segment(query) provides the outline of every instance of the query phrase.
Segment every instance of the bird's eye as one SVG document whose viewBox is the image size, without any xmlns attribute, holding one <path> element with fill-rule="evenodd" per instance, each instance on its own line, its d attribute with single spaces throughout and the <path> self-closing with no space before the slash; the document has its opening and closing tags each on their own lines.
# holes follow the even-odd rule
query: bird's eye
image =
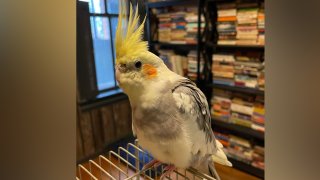
<svg viewBox="0 0 320 180">
<path fill-rule="evenodd" d="M 140 68 L 142 65 L 141 61 L 137 61 L 136 63 L 135 61 L 135 66 L 136 68 Z"/>
</svg>

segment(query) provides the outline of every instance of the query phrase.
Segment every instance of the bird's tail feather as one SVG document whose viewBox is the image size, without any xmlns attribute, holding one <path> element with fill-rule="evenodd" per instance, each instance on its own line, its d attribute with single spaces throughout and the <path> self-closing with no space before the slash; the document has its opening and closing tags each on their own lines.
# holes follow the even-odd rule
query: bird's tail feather
<svg viewBox="0 0 320 180">
<path fill-rule="evenodd" d="M 222 151 L 223 146 L 217 139 L 216 141 L 217 147 L 217 151 L 213 156 L 212 154 L 212 159 L 213 161 L 222 165 L 226 165 L 227 166 L 232 167 L 232 163 L 229 161 L 228 161 L 227 157 L 223 151 L 223 149 Z"/>
</svg>

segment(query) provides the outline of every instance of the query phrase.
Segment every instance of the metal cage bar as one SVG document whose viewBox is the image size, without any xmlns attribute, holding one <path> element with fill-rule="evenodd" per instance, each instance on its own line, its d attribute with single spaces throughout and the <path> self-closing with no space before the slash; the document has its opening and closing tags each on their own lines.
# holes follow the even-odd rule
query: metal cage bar
<svg viewBox="0 0 320 180">
<path fill-rule="evenodd" d="M 142 166 L 146 164 L 147 160 L 151 160 L 153 158 L 138 146 L 138 141 L 136 140 L 134 144 L 129 142 L 126 147 L 118 147 L 117 152 L 111 151 L 106 156 L 100 155 L 94 160 L 89 160 L 88 162 L 78 165 L 78 170 L 76 176 L 76 180 L 141 180 L 156 180 L 160 179 L 160 177 L 164 170 L 164 164 L 157 168 L 153 167 L 142 171 Z M 192 168 L 185 169 L 187 170 L 181 169 L 175 170 L 169 175 L 163 179 L 178 180 L 215 180 L 213 177 L 203 174 Z"/>
</svg>

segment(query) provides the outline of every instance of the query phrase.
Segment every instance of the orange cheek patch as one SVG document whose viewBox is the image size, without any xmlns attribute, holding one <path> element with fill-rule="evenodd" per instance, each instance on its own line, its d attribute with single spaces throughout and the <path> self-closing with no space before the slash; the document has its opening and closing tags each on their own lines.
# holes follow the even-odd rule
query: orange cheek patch
<svg viewBox="0 0 320 180">
<path fill-rule="evenodd" d="M 146 74 L 148 78 L 153 78 L 157 76 L 157 69 L 153 66 L 149 64 L 144 64 L 142 68 L 143 68 L 144 73 Z"/>
</svg>

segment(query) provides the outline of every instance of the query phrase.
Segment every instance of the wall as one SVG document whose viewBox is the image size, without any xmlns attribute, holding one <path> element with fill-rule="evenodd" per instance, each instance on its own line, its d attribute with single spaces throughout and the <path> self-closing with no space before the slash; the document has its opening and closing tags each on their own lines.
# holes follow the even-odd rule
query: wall
<svg viewBox="0 0 320 180">
<path fill-rule="evenodd" d="M 122 138 L 127 137 L 132 134 L 131 123 L 131 110 L 129 102 L 127 99 L 125 99 L 109 105 L 86 111 L 81 111 L 78 107 L 77 110 L 77 161 L 91 156 L 102 151 L 106 146 Z"/>
</svg>

